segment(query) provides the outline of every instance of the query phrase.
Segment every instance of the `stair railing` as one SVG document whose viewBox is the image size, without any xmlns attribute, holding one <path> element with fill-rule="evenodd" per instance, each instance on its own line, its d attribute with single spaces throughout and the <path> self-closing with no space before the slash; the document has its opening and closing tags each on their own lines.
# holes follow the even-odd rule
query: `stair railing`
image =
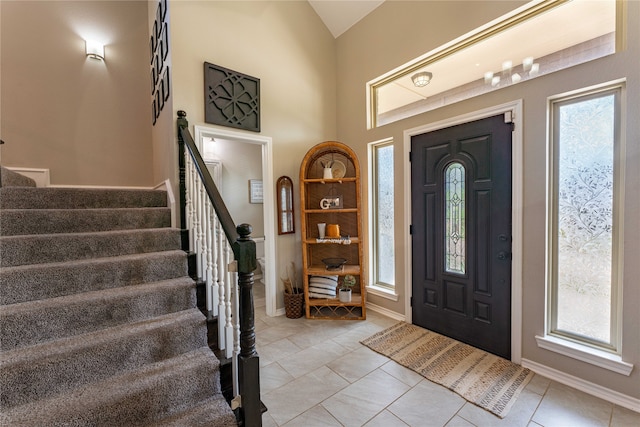
<svg viewBox="0 0 640 427">
<path fill-rule="evenodd" d="M 259 358 L 255 345 L 255 335 L 253 295 L 253 271 L 257 268 L 256 246 L 251 237 L 252 227 L 248 224 L 241 224 L 236 227 L 189 131 L 185 111 L 179 110 L 177 120 L 179 152 L 179 187 L 181 211 L 181 227 L 189 237 L 183 240 L 183 249 L 195 254 L 198 280 L 204 282 L 206 291 L 206 309 L 209 316 L 218 316 L 218 345 L 224 357 L 232 359 L 233 396 L 232 409 L 239 409 L 242 423 L 246 426 L 261 426 L 262 405 L 260 399 Z"/>
</svg>

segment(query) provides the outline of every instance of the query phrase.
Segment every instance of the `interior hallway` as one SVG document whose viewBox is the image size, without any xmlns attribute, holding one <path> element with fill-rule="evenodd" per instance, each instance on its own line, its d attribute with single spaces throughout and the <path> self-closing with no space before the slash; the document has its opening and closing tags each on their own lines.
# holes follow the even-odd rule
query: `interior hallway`
<svg viewBox="0 0 640 427">
<path fill-rule="evenodd" d="M 289 319 L 284 316 L 267 317 L 262 301 L 256 308 L 257 346 L 260 358 L 262 400 L 269 409 L 263 416 L 263 426 L 298 426 L 303 427 L 326 426 L 435 427 L 442 426 L 469 427 L 473 426 L 578 427 L 589 426 L 640 427 L 640 414 L 618 406 L 537 375 L 533 379 L 522 392 L 506 418 L 500 419 L 490 413 L 467 402 L 456 394 L 434 383 L 361 345 L 359 341 L 397 322 L 369 309 L 366 321 L 348 321 Z M 256 286 L 256 297 L 263 291 Z"/>
</svg>

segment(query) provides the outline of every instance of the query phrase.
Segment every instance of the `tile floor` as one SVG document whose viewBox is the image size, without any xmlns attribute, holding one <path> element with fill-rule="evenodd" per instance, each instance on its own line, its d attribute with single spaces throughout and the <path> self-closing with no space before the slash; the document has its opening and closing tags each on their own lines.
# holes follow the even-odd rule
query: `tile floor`
<svg viewBox="0 0 640 427">
<path fill-rule="evenodd" d="M 267 317 L 263 307 L 256 307 L 257 348 L 260 356 L 261 374 L 261 396 L 268 410 L 263 416 L 263 426 L 311 427 L 318 426 L 375 426 L 386 427 L 405 426 L 424 427 L 445 426 L 468 427 L 472 426 L 577 427 L 587 426 L 640 427 L 640 414 L 623 408 L 537 375 L 533 379 L 523 391 L 506 418 L 501 419 L 467 402 L 449 390 L 428 381 L 411 371 L 361 345 L 359 341 L 397 322 L 370 310 L 365 321 L 346 321 L 289 319 L 284 316 Z"/>
</svg>

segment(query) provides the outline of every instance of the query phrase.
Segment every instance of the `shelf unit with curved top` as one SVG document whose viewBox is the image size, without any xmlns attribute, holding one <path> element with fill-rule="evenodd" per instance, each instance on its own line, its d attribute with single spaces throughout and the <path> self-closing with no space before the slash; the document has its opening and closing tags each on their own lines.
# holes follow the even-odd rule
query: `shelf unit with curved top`
<svg viewBox="0 0 640 427">
<path fill-rule="evenodd" d="M 303 159 L 300 170 L 300 188 L 303 278 L 303 283 L 305 298 L 305 312 L 307 318 L 361 320 L 366 318 L 366 294 L 363 264 L 360 167 L 354 151 L 344 143 L 333 141 L 327 141 L 318 144 L 310 149 Z M 309 295 L 309 286 L 311 278 L 315 276 L 337 276 L 339 288 L 346 275 L 353 275 L 356 279 L 356 284 L 352 288 L 352 298 L 350 302 L 340 302 L 337 293 L 335 298 L 314 298 Z M 339 236 L 326 236 L 320 239 L 318 227 L 319 223 L 339 225 Z M 322 258 L 345 258 L 347 263 L 338 270 L 328 270 L 323 263 Z M 332 171 L 336 176 L 327 178 L 324 171 L 327 164 L 333 165 Z M 339 202 L 327 207 L 326 199 Z"/>
</svg>

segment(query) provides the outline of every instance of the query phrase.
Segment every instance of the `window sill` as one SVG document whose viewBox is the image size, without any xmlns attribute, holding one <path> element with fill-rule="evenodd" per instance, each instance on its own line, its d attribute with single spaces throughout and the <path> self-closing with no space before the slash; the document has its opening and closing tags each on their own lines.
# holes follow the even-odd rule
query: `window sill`
<svg viewBox="0 0 640 427">
<path fill-rule="evenodd" d="M 623 361 L 621 356 L 576 343 L 556 337 L 547 335 L 548 336 L 535 336 L 538 347 L 564 355 L 617 373 L 629 376 L 633 369 L 634 365 Z"/>
<path fill-rule="evenodd" d="M 394 301 L 398 302 L 398 295 L 393 291 L 389 289 L 371 285 L 366 287 L 367 293 Z"/>
</svg>

